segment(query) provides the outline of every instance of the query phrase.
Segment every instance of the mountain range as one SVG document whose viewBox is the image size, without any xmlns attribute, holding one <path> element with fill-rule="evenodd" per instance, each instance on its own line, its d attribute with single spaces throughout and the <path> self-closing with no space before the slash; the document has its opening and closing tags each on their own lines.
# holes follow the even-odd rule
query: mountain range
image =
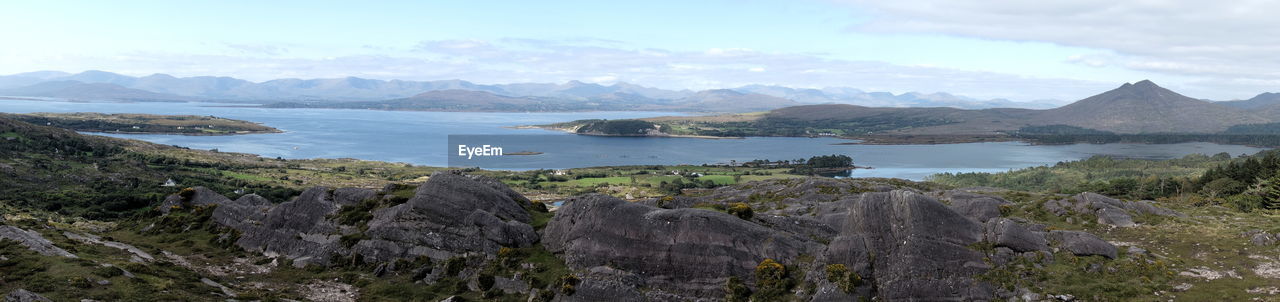
<svg viewBox="0 0 1280 302">
<path fill-rule="evenodd" d="M 751 85 L 734 88 L 698 91 L 686 90 L 670 90 L 623 83 L 608 85 L 570 81 L 562 84 L 548 83 L 519 83 L 488 85 L 459 80 L 420 81 L 378 80 L 353 77 L 325 79 L 279 79 L 262 82 L 255 82 L 229 77 L 198 76 L 194 77 L 176 77 L 164 74 L 136 77 L 101 71 L 87 71 L 75 74 L 55 71 L 41 71 L 0 76 L 0 95 L 9 96 L 158 101 L 212 101 L 266 103 L 280 102 L 316 104 L 355 102 L 395 102 L 414 98 L 433 91 L 454 90 L 478 91 L 501 97 L 524 98 L 542 103 L 561 103 L 549 107 L 591 108 L 595 110 L 632 110 L 636 108 L 665 108 L 669 110 L 700 110 L 717 102 L 735 105 L 744 102 L 753 104 L 739 109 L 720 109 L 711 111 L 738 111 L 752 109 L 773 109 L 780 105 L 817 104 L 829 103 L 884 107 L 950 107 L 972 109 L 1005 107 L 1048 108 L 1056 106 L 1057 102 L 1046 100 L 1026 102 L 1016 102 L 1003 99 L 983 100 L 940 92 L 931 94 L 912 92 L 897 94 L 886 92 L 870 92 L 844 87 L 814 89 L 761 85 Z M 748 97 L 731 96 L 730 91 L 740 93 Z M 359 103 L 336 107 L 360 107 Z M 465 94 L 472 97 L 482 97 L 477 94 Z M 464 103 L 467 99 L 452 100 Z"/>
<path fill-rule="evenodd" d="M 1213 102 L 1187 97 L 1146 80 L 1135 83 L 1127 83 L 1115 89 L 1060 107 L 1046 110 L 999 108 L 974 110 L 938 107 L 926 108 L 900 108 L 870 107 L 842 104 L 805 105 L 777 109 L 756 117 L 756 128 L 775 130 L 763 134 L 778 135 L 789 129 L 838 129 L 851 130 L 856 134 L 904 134 L 917 135 L 992 134 L 1019 130 L 1029 126 L 1043 126 L 1060 125 L 1118 133 L 1220 133 L 1233 126 L 1265 124 L 1280 122 L 1280 100 L 1267 93 L 1248 101 L 1226 102 Z"/>
</svg>

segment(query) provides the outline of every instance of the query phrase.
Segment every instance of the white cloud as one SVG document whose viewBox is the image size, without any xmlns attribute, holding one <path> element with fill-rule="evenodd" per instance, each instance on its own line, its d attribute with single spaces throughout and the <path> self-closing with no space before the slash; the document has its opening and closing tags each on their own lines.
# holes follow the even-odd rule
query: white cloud
<svg viewBox="0 0 1280 302">
<path fill-rule="evenodd" d="M 1067 58 L 1068 62 L 1094 66 L 1118 66 L 1139 71 L 1191 77 L 1202 83 L 1244 79 L 1257 83 L 1272 83 L 1280 78 L 1280 40 L 1280 19 L 1275 16 L 1280 10 L 1280 1 L 1256 0 L 1230 1 L 1160 0 L 1129 1 L 1097 0 L 1047 1 L 994 0 L 902 0 L 898 1 L 836 0 L 869 11 L 872 18 L 851 28 L 855 31 L 878 33 L 912 33 L 943 34 L 986 39 L 1047 42 L 1068 46 L 1110 50 L 1116 54 L 1107 58 L 1093 57 Z M 1269 87 L 1252 87 L 1254 93 Z"/>
</svg>

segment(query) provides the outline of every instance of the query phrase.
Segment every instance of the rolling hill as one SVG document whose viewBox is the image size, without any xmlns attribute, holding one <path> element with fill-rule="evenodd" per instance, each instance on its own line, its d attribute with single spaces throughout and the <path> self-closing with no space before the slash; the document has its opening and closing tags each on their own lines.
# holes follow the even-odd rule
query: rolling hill
<svg viewBox="0 0 1280 302">
<path fill-rule="evenodd" d="M 1119 133 L 1212 133 L 1222 131 L 1233 125 L 1242 124 L 1268 123 L 1273 120 L 1245 110 L 1187 97 L 1159 86 L 1150 81 L 1145 80 L 1131 84 L 1126 84 L 1116 89 L 1061 107 L 1040 112 L 1035 115 L 1035 124 L 1060 124 Z"/>
<path fill-rule="evenodd" d="M 9 96 L 28 96 L 60 98 L 78 100 L 120 100 L 143 101 L 190 101 L 195 99 L 188 97 L 159 93 L 123 87 L 115 84 L 103 83 L 86 83 L 75 81 L 58 81 L 54 82 L 45 82 L 23 87 L 0 90 L 0 95 Z"/>
<path fill-rule="evenodd" d="M 1136 83 L 1127 83 L 1115 89 L 1057 108 L 1045 110 L 1003 108 L 974 110 L 945 107 L 910 108 L 870 107 L 842 104 L 801 105 L 777 109 L 758 115 L 736 115 L 731 119 L 720 117 L 675 117 L 650 120 L 682 125 L 686 128 L 697 130 L 689 134 L 732 136 L 804 136 L 824 133 L 848 136 L 879 135 L 1004 135 L 1031 126 L 1051 126 L 1074 127 L 1121 134 L 1179 133 L 1184 134 L 1215 134 L 1237 125 L 1269 124 L 1280 120 L 1280 114 L 1268 115 L 1265 110 L 1250 111 L 1221 104 L 1187 97 L 1144 80 Z"/>
<path fill-rule="evenodd" d="M 371 102 L 409 98 L 425 92 L 445 90 L 480 91 L 508 97 L 556 100 L 560 103 L 583 103 L 572 106 L 585 110 L 685 110 L 709 112 L 719 112 L 723 110 L 701 108 L 696 104 L 676 104 L 682 102 L 703 100 L 710 96 L 725 95 L 725 91 L 708 90 L 702 91 L 664 89 L 619 82 L 608 85 L 575 81 L 560 83 L 537 83 L 480 84 L 457 79 L 424 81 L 382 80 L 353 77 L 310 79 L 285 78 L 256 82 L 236 78 L 207 76 L 177 77 L 163 73 L 137 77 L 103 71 L 92 70 L 74 74 L 52 71 L 32 72 L 0 76 L 0 91 L 45 83 L 74 81 L 89 84 L 107 84 L 154 93 L 186 97 L 193 100 L 264 103 L 277 102 L 335 103 L 342 102 Z M 791 104 L 752 95 L 751 99 L 786 106 L 804 104 L 836 103 L 891 107 L 918 107 L 939 106 L 975 109 L 999 107 L 1015 107 L 1038 108 L 1045 106 L 1043 102 L 1013 102 L 1005 100 L 981 100 L 945 93 L 910 93 L 868 92 L 848 87 L 831 87 L 819 89 L 792 88 L 779 86 L 748 85 L 729 89 L 747 95 L 758 94 L 797 101 Z M 83 98 L 112 99 L 113 95 L 82 95 Z M 12 96 L 39 96 L 16 90 Z M 779 107 L 757 106 L 758 110 L 774 109 Z"/>
<path fill-rule="evenodd" d="M 1272 107 L 1280 104 L 1280 93 L 1265 92 L 1247 100 L 1223 101 L 1217 103 L 1220 104 L 1243 109 L 1254 109 Z"/>
</svg>

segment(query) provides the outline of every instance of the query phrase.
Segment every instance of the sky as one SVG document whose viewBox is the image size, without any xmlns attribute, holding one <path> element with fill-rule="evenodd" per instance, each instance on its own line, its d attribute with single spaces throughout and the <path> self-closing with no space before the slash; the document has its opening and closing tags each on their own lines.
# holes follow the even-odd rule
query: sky
<svg viewBox="0 0 1280 302">
<path fill-rule="evenodd" d="M 758 84 L 803 88 L 850 87 L 868 91 L 945 92 L 981 98 L 1005 98 L 1017 101 L 1078 99 L 1145 78 L 1192 97 L 1220 100 L 1245 99 L 1280 87 L 1280 17 L 1280 1 L 1125 1 L 919 0 L 869 1 L 858 0 L 542 1 L 75 1 L 7 1 L 0 6 L 0 75 L 51 69 L 69 72 L 102 70 L 137 76 L 162 73 L 178 76 L 228 76 L 257 81 L 285 78 L 331 78 L 351 76 L 380 79 L 423 80 L 461 79 L 483 84 L 580 81 L 607 84 L 623 82 L 670 89 L 712 89 Z"/>
</svg>

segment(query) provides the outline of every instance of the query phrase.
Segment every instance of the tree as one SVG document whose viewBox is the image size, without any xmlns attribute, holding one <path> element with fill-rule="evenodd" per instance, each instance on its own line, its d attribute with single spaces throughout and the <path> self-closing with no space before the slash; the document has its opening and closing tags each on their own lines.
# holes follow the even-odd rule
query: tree
<svg viewBox="0 0 1280 302">
<path fill-rule="evenodd" d="M 1245 185 L 1240 182 L 1230 178 L 1219 178 L 1205 184 L 1201 189 L 1200 192 L 1210 198 L 1214 199 L 1225 196 L 1232 195 L 1241 191 L 1245 188 Z"/>
<path fill-rule="evenodd" d="M 1265 179 L 1260 179 L 1256 184 L 1249 188 L 1246 194 L 1253 195 L 1261 198 L 1256 200 L 1261 208 L 1274 210 L 1276 209 L 1280 209 L 1280 176 L 1275 176 Z"/>
</svg>

